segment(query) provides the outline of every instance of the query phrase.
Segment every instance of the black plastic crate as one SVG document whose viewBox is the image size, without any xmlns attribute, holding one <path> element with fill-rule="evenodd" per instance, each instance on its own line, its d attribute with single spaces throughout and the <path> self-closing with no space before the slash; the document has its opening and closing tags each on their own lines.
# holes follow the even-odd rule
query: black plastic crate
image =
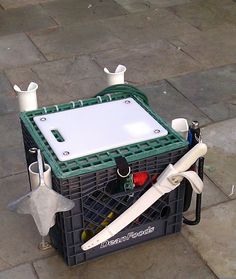
<svg viewBox="0 0 236 279">
<path fill-rule="evenodd" d="M 104 227 L 102 223 L 112 211 L 116 217 L 123 212 L 145 192 L 152 184 L 151 179 L 142 187 L 136 188 L 131 192 L 123 192 L 115 194 L 111 194 L 106 190 L 108 182 L 116 180 L 117 176 L 116 167 L 103 170 L 65 179 L 59 179 L 52 172 L 52 182 L 54 190 L 75 202 L 75 207 L 70 211 L 63 213 L 58 213 L 56 219 L 56 225 L 50 231 L 50 235 L 53 246 L 61 253 L 68 265 L 72 266 L 103 255 L 109 253 L 131 246 L 138 243 L 177 232 L 181 229 L 185 187 L 184 183 L 173 191 L 163 196 L 130 225 L 108 241 L 99 246 L 85 252 L 80 248 L 84 241 L 82 235 L 85 233 L 93 235 Z M 132 173 L 143 171 L 147 171 L 150 177 L 161 173 L 168 164 L 173 164 L 187 152 L 188 148 L 182 148 L 177 150 L 142 160 L 132 162 L 130 165 Z M 28 153 L 29 148 L 37 146 L 22 122 L 22 128 L 26 154 L 27 165 L 31 164 L 34 160 Z"/>
<path fill-rule="evenodd" d="M 163 196 L 128 226 L 112 238 L 91 250 L 82 251 L 81 246 L 84 242 L 100 231 L 128 208 L 151 186 L 155 177 L 160 174 L 169 164 L 173 164 L 181 158 L 188 150 L 188 142 L 184 140 L 163 120 L 157 115 L 139 98 L 132 97 L 164 127 L 169 131 L 167 136 L 103 152 L 63 162 L 59 161 L 34 122 L 33 117 L 39 115 L 61 111 L 80 107 L 81 102 L 75 102 L 47 108 L 21 114 L 21 122 L 27 163 L 28 167 L 36 159 L 27 151 L 33 147 L 40 148 L 47 163 L 51 165 L 52 171 L 52 184 L 54 190 L 75 202 L 75 207 L 70 211 L 57 214 L 55 226 L 50 229 L 50 235 L 53 246 L 62 254 L 67 264 L 72 266 L 103 255 L 155 238 L 178 232 L 180 231 L 182 223 L 182 215 L 184 203 L 185 187 L 184 182 L 173 191 Z M 150 179 L 141 187 L 136 187 L 132 190 L 119 192 L 114 194 L 111 193 L 109 185 L 113 185 L 117 179 L 117 174 L 115 160 L 119 156 L 125 157 L 133 174 L 142 171 L 148 172 Z M 104 96 L 83 101 L 83 106 L 126 98 L 127 94 L 121 92 L 108 97 Z M 123 84 L 122 88 L 128 89 Z"/>
</svg>

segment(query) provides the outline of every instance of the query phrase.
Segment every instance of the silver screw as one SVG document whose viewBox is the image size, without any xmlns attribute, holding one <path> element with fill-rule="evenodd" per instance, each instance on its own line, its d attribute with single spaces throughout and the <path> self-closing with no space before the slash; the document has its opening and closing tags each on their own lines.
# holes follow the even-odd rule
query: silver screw
<svg viewBox="0 0 236 279">
<path fill-rule="evenodd" d="M 37 152 L 38 149 L 34 147 L 32 148 L 31 149 L 30 147 L 29 152 L 33 154 Z"/>
<path fill-rule="evenodd" d="M 125 104 L 130 104 L 131 103 L 128 99 L 127 101 L 126 99 Z"/>
<path fill-rule="evenodd" d="M 64 151 L 63 154 L 65 156 L 69 155 L 71 153 L 68 151 Z"/>
<path fill-rule="evenodd" d="M 157 129 L 153 131 L 155 132 L 153 133 L 157 133 L 156 134 L 161 132 L 159 131 L 161 130 Z"/>
<path fill-rule="evenodd" d="M 178 179 L 174 177 L 173 179 L 172 177 L 172 182 L 175 184 L 179 183 Z"/>
<path fill-rule="evenodd" d="M 46 121 L 46 119 L 47 118 L 44 117 L 40 118 L 40 121 Z"/>
</svg>

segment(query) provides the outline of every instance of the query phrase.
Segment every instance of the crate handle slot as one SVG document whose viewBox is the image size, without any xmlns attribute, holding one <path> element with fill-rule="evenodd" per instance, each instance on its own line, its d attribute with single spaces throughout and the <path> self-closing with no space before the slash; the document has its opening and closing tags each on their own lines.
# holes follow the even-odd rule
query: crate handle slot
<svg viewBox="0 0 236 279">
<path fill-rule="evenodd" d="M 56 129 L 51 130 L 52 133 L 55 138 L 58 142 L 64 142 L 65 141 L 63 137 L 60 132 Z"/>
</svg>

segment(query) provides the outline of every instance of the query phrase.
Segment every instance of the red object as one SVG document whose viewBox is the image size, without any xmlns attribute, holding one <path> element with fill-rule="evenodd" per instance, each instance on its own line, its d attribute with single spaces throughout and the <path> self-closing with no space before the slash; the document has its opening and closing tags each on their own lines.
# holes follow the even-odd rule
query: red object
<svg viewBox="0 0 236 279">
<path fill-rule="evenodd" d="M 145 183 L 146 182 L 147 182 L 149 176 L 148 172 L 137 172 L 139 173 L 134 173 L 133 176 L 133 182 L 136 187 L 139 187 L 144 185 Z"/>
</svg>

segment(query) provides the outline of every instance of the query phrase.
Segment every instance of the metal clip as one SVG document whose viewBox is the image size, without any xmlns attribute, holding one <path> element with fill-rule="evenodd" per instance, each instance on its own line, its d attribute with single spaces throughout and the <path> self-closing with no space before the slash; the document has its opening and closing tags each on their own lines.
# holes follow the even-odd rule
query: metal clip
<svg viewBox="0 0 236 279">
<path fill-rule="evenodd" d="M 70 102 L 72 105 L 73 110 L 75 107 L 75 102 L 73 101 Z"/>
<path fill-rule="evenodd" d="M 95 97 L 99 100 L 99 103 L 102 103 L 102 99 L 101 96 L 99 96 Z"/>
<path fill-rule="evenodd" d="M 117 173 L 121 178 L 125 178 L 129 176 L 131 172 L 131 168 L 129 166 L 128 173 L 125 175 L 121 175 L 119 171 L 119 169 L 117 169 Z"/>
<path fill-rule="evenodd" d="M 47 114 L 47 110 L 46 107 L 42 107 L 42 109 L 43 109 L 45 114 Z"/>
</svg>

